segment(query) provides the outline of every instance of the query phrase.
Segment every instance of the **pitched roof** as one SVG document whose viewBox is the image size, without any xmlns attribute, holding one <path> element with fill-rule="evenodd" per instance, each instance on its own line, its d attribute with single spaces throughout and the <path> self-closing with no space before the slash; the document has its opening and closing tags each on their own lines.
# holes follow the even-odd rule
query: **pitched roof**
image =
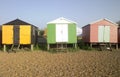
<svg viewBox="0 0 120 77">
<path fill-rule="evenodd" d="M 89 24 L 93 24 L 100 21 L 105 20 L 113 24 L 117 25 L 119 24 L 115 23 L 108 19 L 104 18 L 99 20 L 98 20 L 91 23 Z"/>
<path fill-rule="evenodd" d="M 49 22 L 46 24 L 55 23 L 53 24 L 62 23 L 67 23 L 65 24 L 70 23 L 77 23 L 75 22 L 62 17 L 61 17 L 57 19 Z"/>
<path fill-rule="evenodd" d="M 2 25 L 32 25 L 28 23 L 19 19 L 16 19 L 14 20 L 4 24 Z"/>
</svg>

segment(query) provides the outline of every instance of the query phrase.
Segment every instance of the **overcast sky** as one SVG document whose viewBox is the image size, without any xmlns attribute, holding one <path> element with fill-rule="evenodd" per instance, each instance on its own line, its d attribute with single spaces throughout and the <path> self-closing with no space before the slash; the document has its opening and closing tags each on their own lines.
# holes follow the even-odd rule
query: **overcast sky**
<svg viewBox="0 0 120 77">
<path fill-rule="evenodd" d="M 64 17 L 73 21 L 77 22 L 79 27 L 83 27 L 85 25 L 102 18 L 106 18 L 114 22 L 116 22 L 120 20 L 120 0 L 0 0 L 0 25 L 15 19 L 18 18 L 32 24 L 38 26 L 36 27 L 42 28 L 46 27 L 46 23 L 53 20 L 58 18 L 60 17 Z"/>
</svg>

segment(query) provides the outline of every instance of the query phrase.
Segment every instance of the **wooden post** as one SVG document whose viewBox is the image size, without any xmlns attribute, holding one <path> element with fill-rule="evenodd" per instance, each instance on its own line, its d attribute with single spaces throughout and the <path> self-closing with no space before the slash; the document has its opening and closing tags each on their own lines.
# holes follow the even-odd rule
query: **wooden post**
<svg viewBox="0 0 120 77">
<path fill-rule="evenodd" d="M 110 51 L 112 51 L 112 44 L 110 42 L 109 47 L 110 45 Z"/>
<path fill-rule="evenodd" d="M 63 50 L 64 46 L 63 48 L 63 43 L 61 43 L 61 47 Z"/>
<path fill-rule="evenodd" d="M 3 51 L 6 52 L 6 45 L 4 45 Z"/>
<path fill-rule="evenodd" d="M 50 45 L 48 43 L 47 45 L 47 50 L 51 49 L 50 48 Z"/>
<path fill-rule="evenodd" d="M 118 50 L 118 44 L 116 44 L 116 50 Z"/>
<path fill-rule="evenodd" d="M 92 43 L 90 43 L 90 48 L 92 48 Z"/>
<path fill-rule="evenodd" d="M 14 47 L 14 44 L 12 44 L 11 49 L 12 51 Z"/>
<path fill-rule="evenodd" d="M 20 43 L 17 48 L 19 51 L 20 45 Z"/>
<path fill-rule="evenodd" d="M 73 42 L 72 46 L 73 44 L 73 48 L 75 48 L 75 44 Z"/>
<path fill-rule="evenodd" d="M 111 43 L 110 45 L 109 43 L 110 47 L 111 49 L 112 47 Z"/>
<path fill-rule="evenodd" d="M 77 44 L 75 42 L 75 50 L 77 48 Z"/>
<path fill-rule="evenodd" d="M 58 50 L 58 44 L 56 42 L 56 47 Z"/>
<path fill-rule="evenodd" d="M 31 51 L 33 51 L 33 44 L 31 44 Z"/>
<path fill-rule="evenodd" d="M 67 49 L 67 42 L 65 45 Z"/>
</svg>

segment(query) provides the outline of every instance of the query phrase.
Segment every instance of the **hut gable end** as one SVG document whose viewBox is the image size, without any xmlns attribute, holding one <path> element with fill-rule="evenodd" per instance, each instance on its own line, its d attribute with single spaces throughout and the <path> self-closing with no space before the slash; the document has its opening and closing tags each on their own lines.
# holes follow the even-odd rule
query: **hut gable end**
<svg viewBox="0 0 120 77">
<path fill-rule="evenodd" d="M 119 25 L 107 19 L 101 19 L 96 21 L 95 21 L 89 24 L 94 25 L 96 24 L 97 25 L 107 25 L 112 26 L 110 25 L 117 26 Z"/>
<path fill-rule="evenodd" d="M 46 24 L 60 24 L 58 23 L 63 24 L 75 23 L 76 25 L 76 22 L 72 21 L 62 17 L 61 17 L 57 19 L 49 22 Z"/>
<path fill-rule="evenodd" d="M 2 25 L 32 25 L 28 23 L 19 19 L 16 19 L 14 20 L 4 24 Z"/>
</svg>

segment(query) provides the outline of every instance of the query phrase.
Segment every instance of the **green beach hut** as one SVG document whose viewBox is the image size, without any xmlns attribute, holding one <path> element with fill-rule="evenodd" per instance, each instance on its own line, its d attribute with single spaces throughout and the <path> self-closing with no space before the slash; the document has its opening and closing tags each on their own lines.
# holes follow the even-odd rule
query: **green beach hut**
<svg viewBox="0 0 120 77">
<path fill-rule="evenodd" d="M 76 22 L 72 21 L 62 17 L 61 17 L 57 19 L 47 23 L 47 41 L 48 47 L 47 45 L 48 51 L 50 49 L 51 45 L 53 45 L 59 48 L 59 47 L 62 48 L 68 47 L 68 44 L 70 47 L 70 44 L 74 47 L 76 48 L 77 39 L 76 28 Z"/>
</svg>

